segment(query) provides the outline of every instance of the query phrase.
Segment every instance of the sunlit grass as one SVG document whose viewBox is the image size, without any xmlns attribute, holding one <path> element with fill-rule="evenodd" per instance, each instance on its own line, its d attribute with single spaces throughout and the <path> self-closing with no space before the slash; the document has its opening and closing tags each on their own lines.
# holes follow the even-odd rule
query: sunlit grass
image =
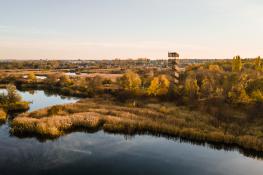
<svg viewBox="0 0 263 175">
<path fill-rule="evenodd" d="M 171 136 L 179 136 L 185 138 L 204 141 L 210 141 L 214 142 L 234 144 L 248 148 L 263 151 L 263 147 L 262 140 L 255 133 L 235 135 L 230 132 L 225 132 L 222 128 L 211 125 L 213 117 L 210 115 L 190 110 L 184 107 L 179 107 L 172 103 L 163 103 L 165 104 L 152 103 L 146 104 L 142 107 L 131 107 L 127 104 L 120 105 L 115 103 L 111 100 L 97 99 L 87 99 L 74 104 L 59 105 L 39 110 L 34 112 L 22 114 L 13 120 L 12 125 L 12 132 L 15 134 L 24 134 L 28 133 L 46 137 L 56 138 L 70 131 L 77 129 L 97 130 L 102 129 L 107 132 L 131 134 L 142 133 L 163 134 Z"/>
</svg>

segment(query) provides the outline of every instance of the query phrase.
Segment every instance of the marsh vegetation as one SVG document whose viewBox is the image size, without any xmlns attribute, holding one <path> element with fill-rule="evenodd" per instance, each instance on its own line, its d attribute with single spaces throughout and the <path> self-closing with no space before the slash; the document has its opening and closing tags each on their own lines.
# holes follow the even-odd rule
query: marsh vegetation
<svg viewBox="0 0 263 175">
<path fill-rule="evenodd" d="M 1 147 L 0 158 L 0 168 L 2 174 L 44 174 L 69 174 L 90 172 L 92 174 L 106 174 L 110 168 L 112 174 L 128 171 L 132 174 L 143 172 L 152 172 L 154 166 L 154 174 L 185 173 L 192 173 L 203 174 L 207 172 L 234 174 L 251 174 L 251 168 L 256 175 L 262 173 L 262 152 L 244 148 L 221 139 L 225 134 L 219 134 L 217 142 L 207 135 L 221 133 L 221 128 L 213 125 L 214 116 L 193 106 L 188 106 L 162 96 L 149 95 L 147 91 L 142 97 L 140 90 L 144 85 L 142 80 L 141 86 L 137 87 L 135 92 L 123 87 L 118 91 L 128 96 L 123 96 L 107 91 L 100 94 L 96 94 L 91 98 L 78 99 L 61 95 L 61 91 L 47 88 L 43 91 L 32 88 L 18 88 L 17 92 L 24 101 L 30 101 L 30 112 L 13 115 L 8 114 L 9 121 L 4 124 L 0 125 L 0 143 Z M 217 165 L 221 163 L 221 168 L 215 169 Z M 104 168 L 97 168 L 103 163 Z M 238 164 L 238 168 L 231 168 Z M 204 133 L 201 138 L 199 133 Z M 206 166 L 209 161 L 211 166 Z M 141 79 L 142 75 L 137 73 Z M 37 80 L 37 84 L 42 80 Z"/>
<path fill-rule="evenodd" d="M 181 74 L 179 84 L 175 86 L 172 82 L 172 78 L 169 75 L 169 69 L 142 69 L 134 67 L 114 79 L 108 79 L 99 75 L 94 77 L 73 76 L 69 76 L 61 72 L 46 72 L 47 78 L 43 79 L 36 79 L 34 73 L 29 73 L 27 78 L 21 78 L 23 74 L 17 75 L 4 73 L 0 78 L 0 82 L 5 83 L 14 83 L 18 88 L 55 90 L 58 93 L 71 96 L 90 97 L 89 99 L 84 99 L 75 104 L 71 104 L 59 106 L 55 106 L 28 113 L 24 113 L 15 118 L 12 123 L 12 133 L 19 135 L 28 133 L 43 137 L 49 137 L 54 138 L 73 130 L 82 129 L 103 130 L 109 132 L 113 132 L 130 134 L 143 133 L 163 134 L 167 135 L 176 136 L 197 140 L 231 144 L 259 151 L 263 151 L 263 120 L 260 108 L 263 109 L 263 96 L 262 81 L 263 77 L 262 68 L 262 62 L 261 58 L 246 60 L 238 56 L 230 60 L 217 61 L 201 64 L 188 65 Z"/>
</svg>

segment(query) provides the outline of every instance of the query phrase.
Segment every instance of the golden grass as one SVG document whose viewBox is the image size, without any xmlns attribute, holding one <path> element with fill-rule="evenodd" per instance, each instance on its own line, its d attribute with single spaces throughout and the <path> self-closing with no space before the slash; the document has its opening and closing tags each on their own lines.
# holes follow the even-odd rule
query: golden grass
<svg viewBox="0 0 263 175">
<path fill-rule="evenodd" d="M 172 103 L 156 104 L 158 103 L 146 104 L 142 107 L 128 107 L 123 104 L 116 104 L 113 100 L 97 99 L 86 99 L 73 104 L 55 106 L 43 109 L 30 113 L 26 113 L 22 114 L 13 120 L 12 127 L 12 132 L 15 134 L 24 134 L 26 133 L 35 134 L 46 137 L 57 137 L 69 131 L 76 129 L 92 129 L 96 130 L 101 129 L 108 132 L 132 134 L 139 133 L 163 134 L 171 136 L 179 136 L 185 138 L 204 141 L 221 142 L 238 145 L 247 148 L 263 151 L 263 143 L 261 139 L 254 134 L 240 135 L 234 135 L 231 133 L 225 132 L 220 128 L 215 127 L 211 124 L 212 116 L 198 112 L 191 111 L 185 108 L 178 107 Z"/>
</svg>

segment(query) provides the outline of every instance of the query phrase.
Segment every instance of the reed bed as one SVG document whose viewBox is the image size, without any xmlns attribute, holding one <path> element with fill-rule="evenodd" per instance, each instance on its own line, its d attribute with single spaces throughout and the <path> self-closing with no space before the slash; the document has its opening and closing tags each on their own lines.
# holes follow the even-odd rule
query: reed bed
<svg viewBox="0 0 263 175">
<path fill-rule="evenodd" d="M 43 109 L 29 113 L 25 113 L 20 115 L 13 120 L 11 133 L 16 134 L 35 134 L 44 137 L 56 138 L 70 131 L 79 129 L 96 130 L 102 129 L 107 132 L 131 134 L 142 133 L 163 134 L 171 136 L 175 136 L 202 141 L 208 141 L 220 143 L 225 143 L 238 145 L 245 148 L 253 149 L 259 151 L 263 151 L 263 140 L 252 132 L 247 132 L 248 134 L 244 134 L 236 135 L 232 133 L 224 131 L 222 128 L 210 125 L 214 118 L 210 115 L 195 111 L 188 110 L 187 108 L 179 107 L 172 103 L 156 104 L 146 104 L 142 107 L 127 107 L 127 104 L 120 105 L 112 100 L 107 100 L 94 98 L 79 101 L 79 102 L 73 104 L 59 105 Z"/>
</svg>

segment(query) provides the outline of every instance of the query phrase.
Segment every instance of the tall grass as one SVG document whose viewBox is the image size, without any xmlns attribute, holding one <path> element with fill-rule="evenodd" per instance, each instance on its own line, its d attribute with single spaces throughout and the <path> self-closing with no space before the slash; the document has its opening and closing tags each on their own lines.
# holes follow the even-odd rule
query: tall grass
<svg viewBox="0 0 263 175">
<path fill-rule="evenodd" d="M 141 133 L 163 134 L 173 136 L 179 136 L 181 137 L 195 140 L 234 144 L 244 147 L 260 151 L 263 151 L 263 145 L 259 128 L 256 133 L 252 127 L 246 134 L 233 134 L 230 130 L 226 131 L 220 127 L 214 126 L 210 123 L 215 119 L 210 115 L 186 109 L 188 108 L 179 107 L 172 103 L 165 103 L 161 104 L 155 103 L 146 104 L 142 107 L 126 107 L 130 105 L 120 105 L 111 100 L 99 99 L 89 99 L 87 100 L 82 100 L 75 104 L 59 105 L 39 110 L 34 112 L 22 114 L 13 120 L 12 125 L 12 132 L 15 134 L 26 134 L 24 133 L 36 134 L 40 136 L 55 138 L 68 132 L 77 129 L 93 129 L 95 130 L 102 129 L 107 132 L 132 134 Z"/>
</svg>

